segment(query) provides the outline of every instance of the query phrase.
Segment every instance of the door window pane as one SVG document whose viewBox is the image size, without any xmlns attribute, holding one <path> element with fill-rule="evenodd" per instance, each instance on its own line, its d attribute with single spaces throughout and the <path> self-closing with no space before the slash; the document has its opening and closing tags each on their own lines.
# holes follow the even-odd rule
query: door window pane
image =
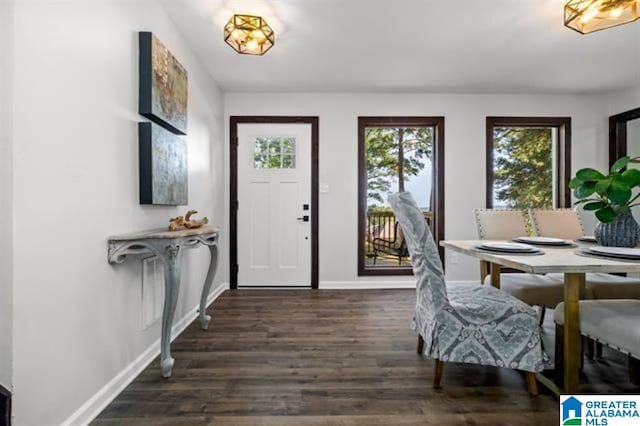
<svg viewBox="0 0 640 426">
<path fill-rule="evenodd" d="M 285 137 L 258 137 L 254 143 L 254 168 L 259 169 L 290 169 L 295 168 L 295 138 Z"/>
<path fill-rule="evenodd" d="M 284 154 L 282 158 L 282 168 L 295 168 L 295 156 L 290 154 Z"/>
</svg>

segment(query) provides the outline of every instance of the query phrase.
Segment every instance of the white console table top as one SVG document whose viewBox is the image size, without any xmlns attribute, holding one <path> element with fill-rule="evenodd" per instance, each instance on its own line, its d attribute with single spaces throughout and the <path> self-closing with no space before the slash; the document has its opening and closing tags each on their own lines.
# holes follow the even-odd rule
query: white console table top
<svg viewBox="0 0 640 426">
<path fill-rule="evenodd" d="M 140 231 L 112 236 L 107 238 L 110 241 L 127 241 L 147 239 L 173 239 L 197 236 L 208 234 L 218 234 L 220 228 L 208 226 L 194 229 L 188 229 L 176 231 L 170 231 L 166 228 L 157 228 L 148 230 Z"/>
</svg>

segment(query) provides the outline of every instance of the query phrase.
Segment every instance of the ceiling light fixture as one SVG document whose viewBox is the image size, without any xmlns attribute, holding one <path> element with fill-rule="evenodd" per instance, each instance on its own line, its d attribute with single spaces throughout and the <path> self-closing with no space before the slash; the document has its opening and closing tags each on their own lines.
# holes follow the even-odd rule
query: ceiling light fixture
<svg viewBox="0 0 640 426">
<path fill-rule="evenodd" d="M 639 19 L 640 5 L 640 0 L 569 0 L 564 7 L 564 18 L 565 26 L 581 33 L 585 34 L 633 22 Z"/>
<path fill-rule="evenodd" d="M 275 35 L 273 30 L 262 17 L 249 15 L 234 14 L 224 28 L 224 36 L 225 42 L 231 46 L 235 51 L 241 54 L 258 55 L 262 55 L 268 51 L 274 44 L 275 40 Z"/>
</svg>

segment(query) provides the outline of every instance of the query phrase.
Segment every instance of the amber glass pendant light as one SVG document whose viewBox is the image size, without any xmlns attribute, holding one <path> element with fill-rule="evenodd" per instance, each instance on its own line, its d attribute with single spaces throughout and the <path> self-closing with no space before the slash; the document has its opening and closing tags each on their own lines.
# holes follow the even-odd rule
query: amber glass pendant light
<svg viewBox="0 0 640 426">
<path fill-rule="evenodd" d="M 571 0 L 566 3 L 564 10 L 564 16 L 565 26 L 584 34 L 606 29 L 636 21 L 639 17 L 640 0 Z"/>
<path fill-rule="evenodd" d="M 231 46 L 235 51 L 241 54 L 258 55 L 262 55 L 268 51 L 274 44 L 275 40 L 275 35 L 273 30 L 262 17 L 257 16 L 236 14 L 229 20 L 224 29 L 224 36 L 225 42 Z"/>
</svg>

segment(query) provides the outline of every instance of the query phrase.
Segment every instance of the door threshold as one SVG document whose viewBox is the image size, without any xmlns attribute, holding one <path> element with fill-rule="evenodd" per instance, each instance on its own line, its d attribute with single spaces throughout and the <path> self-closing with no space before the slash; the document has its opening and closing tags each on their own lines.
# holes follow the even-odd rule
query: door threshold
<svg viewBox="0 0 640 426">
<path fill-rule="evenodd" d="M 243 285 L 238 285 L 238 289 L 246 290 L 247 289 L 268 289 L 272 288 L 277 289 L 312 289 L 311 285 L 249 285 L 251 286 Z"/>
</svg>

